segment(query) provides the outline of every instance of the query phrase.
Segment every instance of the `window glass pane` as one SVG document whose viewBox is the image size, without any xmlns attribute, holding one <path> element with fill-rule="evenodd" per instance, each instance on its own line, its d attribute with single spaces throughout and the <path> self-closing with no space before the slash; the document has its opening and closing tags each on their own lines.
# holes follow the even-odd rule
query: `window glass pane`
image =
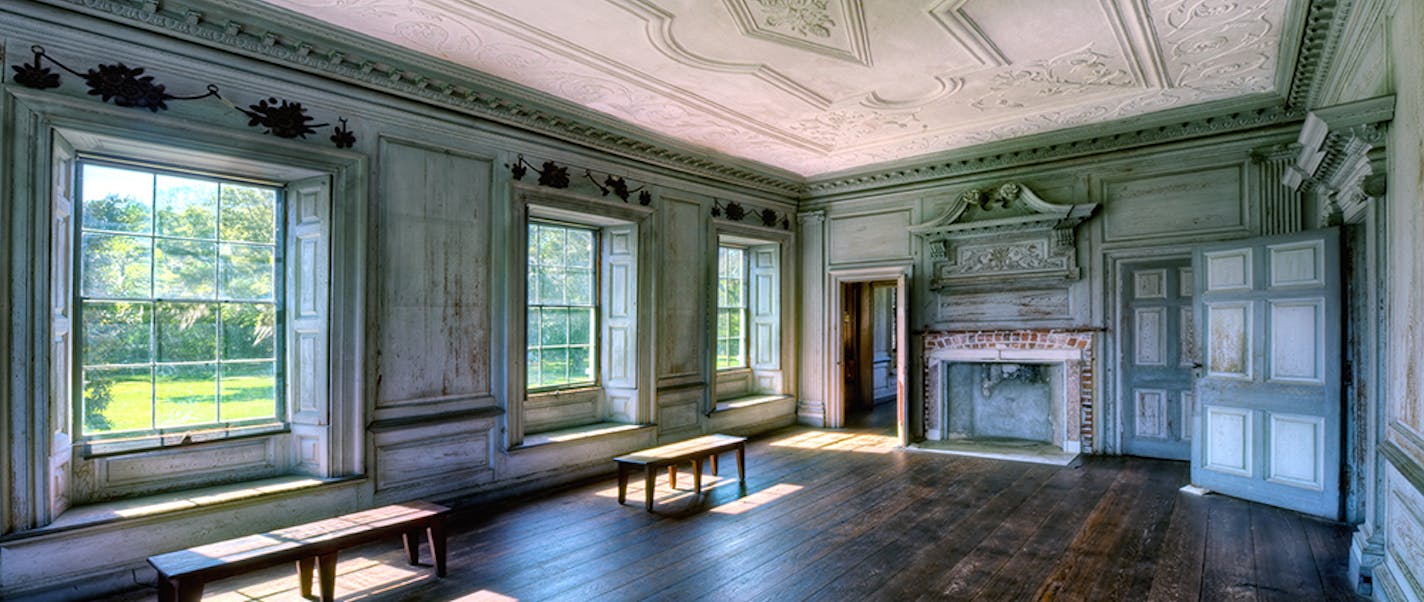
<svg viewBox="0 0 1424 602">
<path fill-rule="evenodd" d="M 151 428 L 152 418 L 150 411 L 153 393 L 150 368 L 146 366 L 137 368 L 88 368 L 83 371 L 83 430 L 86 434 L 121 431 L 142 430 Z"/>
<path fill-rule="evenodd" d="M 541 370 L 542 376 L 541 381 L 543 386 L 554 386 L 566 384 L 569 380 L 567 376 L 568 361 L 566 348 L 557 347 L 555 348 L 544 348 L 541 352 Z"/>
<path fill-rule="evenodd" d="M 538 387 L 541 383 L 541 353 L 539 349 L 535 348 L 527 350 L 526 367 L 526 385 L 529 387 Z"/>
<path fill-rule="evenodd" d="M 151 233 L 152 224 L 153 194 L 154 178 L 153 173 L 88 164 L 83 166 L 81 174 L 83 193 L 82 214 L 82 226 L 86 229 L 119 231 L 137 233 Z"/>
<path fill-rule="evenodd" d="M 144 237 L 83 233 L 81 247 L 83 280 L 80 294 L 89 297 L 118 298 L 146 298 L 150 296 L 151 266 L 151 247 L 152 239 Z"/>
<path fill-rule="evenodd" d="M 541 338 L 539 343 L 544 346 L 567 344 L 568 325 L 567 310 L 545 308 L 540 312 L 541 324 Z"/>
<path fill-rule="evenodd" d="M 221 247 L 221 296 L 227 299 L 272 300 L 274 290 L 274 249 L 270 246 L 223 243 Z"/>
<path fill-rule="evenodd" d="M 728 280 L 726 283 L 727 300 L 726 307 L 744 307 L 742 280 Z"/>
<path fill-rule="evenodd" d="M 566 276 L 567 304 L 572 305 L 594 305 L 594 280 L 592 271 L 588 269 L 569 270 Z"/>
<path fill-rule="evenodd" d="M 592 343 L 592 331 L 595 312 L 591 309 L 573 309 L 568 311 L 568 343 L 572 345 L 588 345 Z"/>
<path fill-rule="evenodd" d="M 88 365 L 117 364 L 145 364 L 152 361 L 151 347 L 151 305 L 143 303 L 84 302 L 82 306 L 83 316 L 83 343 L 84 362 Z"/>
<path fill-rule="evenodd" d="M 591 270 L 593 266 L 593 232 L 588 230 L 570 229 L 567 232 L 567 246 L 566 265 L 573 268 L 586 268 Z"/>
<path fill-rule="evenodd" d="M 272 189 L 223 183 L 221 189 L 220 234 L 221 240 L 266 243 L 273 243 L 275 238 L 276 210 L 276 191 Z"/>
<path fill-rule="evenodd" d="M 744 250 L 733 248 L 728 248 L 726 256 L 727 262 L 726 273 L 725 277 L 733 279 L 741 279 L 743 275 L 744 255 Z"/>
<path fill-rule="evenodd" d="M 585 346 L 571 347 L 568 350 L 569 374 L 570 382 L 587 382 L 593 380 L 591 356 L 591 347 Z"/>
<path fill-rule="evenodd" d="M 155 368 L 156 419 L 158 428 L 214 423 L 217 419 L 217 363 L 160 365 Z"/>
<path fill-rule="evenodd" d="M 221 306 L 221 358 L 225 360 L 242 359 L 266 359 L 275 357 L 276 317 L 275 305 L 226 303 Z"/>
<path fill-rule="evenodd" d="M 211 361 L 216 359 L 217 329 L 217 305 L 197 303 L 156 303 L 155 310 L 158 349 L 157 362 Z"/>
<path fill-rule="evenodd" d="M 546 266 L 563 266 L 564 228 L 544 227 L 539 229 L 539 243 L 537 256 L 534 260 L 539 264 Z"/>
<path fill-rule="evenodd" d="M 221 365 L 221 379 L 219 384 L 221 405 L 220 404 L 221 421 L 232 421 L 259 418 L 274 417 L 276 405 L 276 377 L 274 360 L 249 363 L 225 363 Z"/>
<path fill-rule="evenodd" d="M 215 243 L 160 239 L 155 241 L 154 260 L 154 296 L 161 299 L 210 299 L 216 294 L 215 269 L 217 247 Z"/>
<path fill-rule="evenodd" d="M 190 238 L 213 239 L 217 233 L 218 183 L 214 181 L 161 175 L 157 175 L 155 197 L 156 229 L 158 235 Z"/>
<path fill-rule="evenodd" d="M 538 304 L 545 305 L 562 305 L 565 301 L 564 269 L 556 267 L 542 267 L 538 275 L 538 284 L 540 296 L 537 300 Z"/>
</svg>

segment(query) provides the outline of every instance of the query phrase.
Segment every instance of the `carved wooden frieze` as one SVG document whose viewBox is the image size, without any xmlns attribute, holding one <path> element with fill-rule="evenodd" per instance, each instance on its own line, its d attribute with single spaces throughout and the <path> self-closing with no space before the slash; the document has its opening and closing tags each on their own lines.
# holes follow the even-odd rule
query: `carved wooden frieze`
<svg viewBox="0 0 1424 602">
<path fill-rule="evenodd" d="M 922 224 L 911 227 L 911 232 L 927 240 L 932 264 L 932 288 L 982 288 L 1069 281 L 1080 278 L 1076 248 L 1076 226 L 1092 215 L 1098 205 L 1094 203 L 1062 205 L 1044 201 L 1022 184 L 1008 183 L 993 189 L 976 189 L 963 192 L 954 198 L 940 215 Z"/>
</svg>

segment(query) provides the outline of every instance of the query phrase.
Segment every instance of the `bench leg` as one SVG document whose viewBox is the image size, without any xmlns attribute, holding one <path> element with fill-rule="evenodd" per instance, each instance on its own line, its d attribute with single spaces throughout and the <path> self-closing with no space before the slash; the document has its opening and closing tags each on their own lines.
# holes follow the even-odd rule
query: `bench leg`
<svg viewBox="0 0 1424 602">
<path fill-rule="evenodd" d="M 201 580 L 185 579 L 170 580 L 171 586 L 175 588 L 175 599 L 179 602 L 201 602 L 202 594 L 205 585 Z"/>
<path fill-rule="evenodd" d="M 669 481 L 670 489 L 676 489 L 676 473 L 677 469 L 675 464 L 668 466 Z"/>
<path fill-rule="evenodd" d="M 159 602 L 176 602 L 177 598 L 176 587 L 173 581 L 161 574 L 157 578 L 158 592 L 158 598 Z"/>
<path fill-rule="evenodd" d="M 624 505 L 626 498 L 626 493 L 628 478 L 628 465 L 620 462 L 618 465 L 618 501 L 620 505 Z"/>
<path fill-rule="evenodd" d="M 437 577 L 443 578 L 447 575 L 446 560 L 446 537 L 444 526 L 443 519 L 437 518 L 431 522 L 427 528 L 427 533 L 434 561 Z"/>
<path fill-rule="evenodd" d="M 711 470 L 712 475 L 716 477 L 719 473 L 718 455 L 713 453 L 710 458 Z"/>
<path fill-rule="evenodd" d="M 297 560 L 297 565 L 300 593 L 305 598 L 310 598 L 312 591 L 312 577 L 316 560 L 313 556 Z"/>
<path fill-rule="evenodd" d="M 651 512 L 653 508 L 653 501 L 656 473 L 655 469 L 648 466 L 645 470 L 645 477 L 646 511 Z"/>
<path fill-rule="evenodd" d="M 745 484 L 745 478 L 746 474 L 745 467 L 745 450 L 744 445 L 738 445 L 736 452 L 736 456 L 740 483 Z"/>
<path fill-rule="evenodd" d="M 403 533 L 403 543 L 407 558 L 408 564 L 413 565 L 419 564 L 419 543 L 420 531 L 417 529 Z"/>
<path fill-rule="evenodd" d="M 701 494 L 702 474 L 702 461 L 700 458 L 694 460 L 694 486 L 695 492 L 699 495 Z"/>
<path fill-rule="evenodd" d="M 332 602 L 334 599 L 334 593 L 337 552 L 318 556 L 318 574 L 320 585 L 320 594 L 322 602 Z"/>
</svg>

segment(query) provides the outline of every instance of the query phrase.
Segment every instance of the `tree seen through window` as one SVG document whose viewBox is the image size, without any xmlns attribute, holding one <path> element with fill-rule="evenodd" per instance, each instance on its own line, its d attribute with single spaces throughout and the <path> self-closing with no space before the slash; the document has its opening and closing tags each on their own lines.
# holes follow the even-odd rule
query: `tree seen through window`
<svg viewBox="0 0 1424 602">
<path fill-rule="evenodd" d="M 746 331 L 745 326 L 747 306 L 746 293 L 746 253 L 744 249 L 735 247 L 718 247 L 717 329 L 716 334 L 716 369 L 742 368 L 746 366 Z"/>
<path fill-rule="evenodd" d="M 531 222 L 528 227 L 527 313 L 527 354 L 526 385 L 529 390 L 547 389 L 595 384 L 596 290 L 596 238 L 594 230 L 546 222 Z"/>
</svg>

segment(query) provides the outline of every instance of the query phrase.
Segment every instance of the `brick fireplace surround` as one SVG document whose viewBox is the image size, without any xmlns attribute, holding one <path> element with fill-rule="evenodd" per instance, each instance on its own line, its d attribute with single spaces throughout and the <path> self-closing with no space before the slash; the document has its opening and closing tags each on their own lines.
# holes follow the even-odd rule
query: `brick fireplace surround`
<svg viewBox="0 0 1424 602">
<path fill-rule="evenodd" d="M 928 422 L 939 414 L 938 397 L 931 388 L 938 385 L 939 378 L 931 378 L 932 355 L 939 351 L 989 350 L 1036 351 L 1061 351 L 1076 350 L 1081 353 L 1081 359 L 1075 362 L 1065 362 L 1065 378 L 1070 379 L 1069 390 L 1076 388 L 1078 392 L 1076 415 L 1068 415 L 1068 428 L 1072 430 L 1074 417 L 1078 423 L 1076 428 L 1083 453 L 1091 453 L 1094 447 L 1095 349 L 1095 330 L 1034 329 L 1011 330 L 939 331 L 927 332 L 924 336 L 923 364 L 925 368 L 924 381 L 925 385 L 923 414 Z M 1075 388 L 1071 381 L 1077 379 Z"/>
</svg>

